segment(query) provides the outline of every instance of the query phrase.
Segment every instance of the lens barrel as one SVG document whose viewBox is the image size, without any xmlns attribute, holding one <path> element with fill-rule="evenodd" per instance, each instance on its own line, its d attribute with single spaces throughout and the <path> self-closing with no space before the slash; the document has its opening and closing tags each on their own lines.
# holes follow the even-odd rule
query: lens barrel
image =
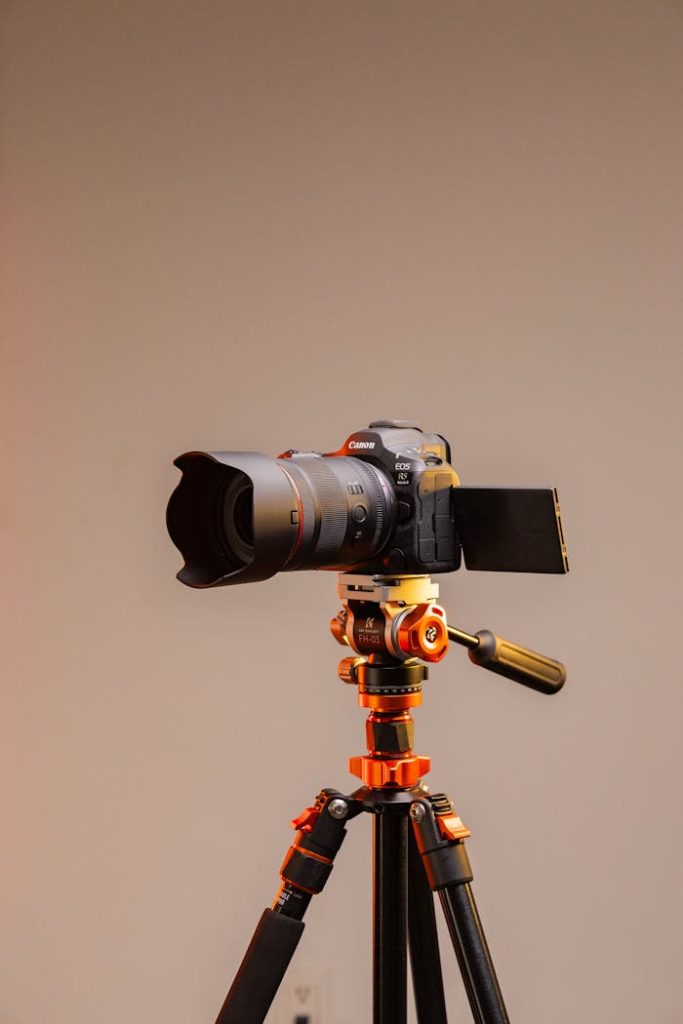
<svg viewBox="0 0 683 1024">
<path fill-rule="evenodd" d="M 258 453 L 230 452 L 188 452 L 174 460 L 183 475 L 167 506 L 167 525 L 171 537 L 186 561 L 177 578 L 185 584 L 201 588 L 267 579 L 281 570 L 354 568 L 378 555 L 390 538 L 396 515 L 393 489 L 386 473 L 365 461 L 351 456 L 326 456 L 310 453 L 295 453 L 275 460 Z"/>
<path fill-rule="evenodd" d="M 395 502 L 393 490 L 387 477 L 381 470 L 355 457 L 327 457 L 314 454 L 302 454 L 276 461 L 292 481 L 298 497 L 298 506 L 302 528 L 298 545 L 285 568 L 293 570 L 313 568 L 346 569 L 367 561 L 375 556 L 385 545 L 394 522 Z"/>
</svg>

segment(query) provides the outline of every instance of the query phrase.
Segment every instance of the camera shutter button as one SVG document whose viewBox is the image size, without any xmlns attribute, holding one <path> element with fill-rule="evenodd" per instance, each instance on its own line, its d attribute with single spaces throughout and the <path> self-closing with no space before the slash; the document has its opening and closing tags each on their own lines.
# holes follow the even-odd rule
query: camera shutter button
<svg viewBox="0 0 683 1024">
<path fill-rule="evenodd" d="M 367 510 L 365 506 L 361 504 L 358 504 L 353 507 L 352 514 L 353 519 L 358 523 L 361 523 L 365 521 L 367 517 Z"/>
</svg>

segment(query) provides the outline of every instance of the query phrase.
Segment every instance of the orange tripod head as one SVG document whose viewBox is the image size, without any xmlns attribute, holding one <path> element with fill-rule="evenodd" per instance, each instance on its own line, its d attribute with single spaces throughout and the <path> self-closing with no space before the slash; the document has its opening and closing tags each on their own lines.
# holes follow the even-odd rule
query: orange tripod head
<svg viewBox="0 0 683 1024">
<path fill-rule="evenodd" d="M 438 603 L 438 585 L 425 575 L 370 576 L 340 574 L 338 589 L 343 607 L 329 625 L 336 639 L 356 652 L 357 657 L 347 657 L 340 662 L 339 675 L 343 682 L 358 685 L 358 704 L 371 710 L 366 729 L 369 755 L 351 758 L 350 769 L 372 788 L 403 788 L 414 786 L 429 769 L 429 759 L 412 753 L 413 723 L 410 710 L 422 703 L 422 683 L 427 677 L 427 662 L 440 662 L 447 652 L 449 640 L 467 646 L 472 662 L 541 692 L 553 694 L 565 684 L 566 672 L 561 663 L 496 636 L 486 629 L 473 634 L 448 626 L 444 609 Z"/>
</svg>

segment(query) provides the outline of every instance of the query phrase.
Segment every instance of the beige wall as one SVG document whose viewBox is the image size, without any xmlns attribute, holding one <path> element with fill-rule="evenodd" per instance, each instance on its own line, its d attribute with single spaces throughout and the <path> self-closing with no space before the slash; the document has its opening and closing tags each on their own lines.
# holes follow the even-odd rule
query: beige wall
<svg viewBox="0 0 683 1024">
<path fill-rule="evenodd" d="M 212 1021 L 260 909 L 271 900 L 291 818 L 325 785 L 351 787 L 345 758 L 362 750 L 363 715 L 335 676 L 339 650 L 327 632 L 337 602 L 332 574 L 298 574 L 232 591 L 194 593 L 173 581 L 179 561 L 162 524 L 176 453 L 191 447 L 328 449 L 375 416 L 408 416 L 449 436 L 463 482 L 559 486 L 573 566 L 567 579 L 459 573 L 441 582 L 452 622 L 474 629 L 487 626 L 566 660 L 572 675 L 562 695 L 551 701 L 477 670 L 457 651 L 433 672 L 417 723 L 418 749 L 433 755 L 432 785 L 449 790 L 470 827 L 476 890 L 513 1022 L 525 1024 L 680 1024 L 680 623 L 680 438 L 683 10 L 679 2 L 580 0 L 576 3 L 258 2 L 17 2 L 3 3 L 3 239 L 6 294 L 2 348 L 2 686 L 0 711 L 0 1020 L 4 1024 L 167 1024 Z M 369 821 L 357 821 L 324 896 L 312 908 L 297 962 L 336 968 L 330 1024 L 369 1020 Z M 460 985 L 448 954 L 451 1005 L 462 1008 Z"/>
</svg>

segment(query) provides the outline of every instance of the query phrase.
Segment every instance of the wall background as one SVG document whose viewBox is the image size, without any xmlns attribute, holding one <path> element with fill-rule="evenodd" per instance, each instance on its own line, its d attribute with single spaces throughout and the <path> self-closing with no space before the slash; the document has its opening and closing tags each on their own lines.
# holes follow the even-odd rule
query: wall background
<svg viewBox="0 0 683 1024">
<path fill-rule="evenodd" d="M 321 3 L 29 0 L 2 4 L 3 263 L 5 326 L 2 348 L 2 686 L 0 722 L 0 1021 L 5 1024 L 212 1021 L 258 915 L 275 891 L 277 866 L 291 838 L 287 823 L 323 785 L 351 786 L 345 758 L 362 750 L 363 715 L 335 676 L 339 650 L 326 631 L 337 605 L 333 575 L 299 574 L 232 591 L 194 593 L 173 582 L 179 559 L 164 531 L 162 510 L 176 479 L 171 458 L 189 447 L 329 449 L 376 416 L 408 416 L 449 436 L 463 482 L 559 486 L 573 569 L 567 579 L 460 573 L 441 582 L 452 621 L 472 629 L 486 626 L 566 660 L 572 675 L 562 695 L 551 701 L 476 670 L 458 650 L 433 673 L 417 721 L 418 749 L 433 756 L 432 784 L 449 790 L 470 827 L 476 891 L 512 1019 L 527 1023 L 680 1024 L 680 670 L 680 438 L 683 10 L 679 2 L 580 0 L 575 3 Z M 356 822 L 332 881 L 309 915 L 297 963 L 331 968 L 331 1024 L 369 1019 L 369 822 Z M 448 954 L 450 1003 L 469 1020 Z"/>
</svg>

